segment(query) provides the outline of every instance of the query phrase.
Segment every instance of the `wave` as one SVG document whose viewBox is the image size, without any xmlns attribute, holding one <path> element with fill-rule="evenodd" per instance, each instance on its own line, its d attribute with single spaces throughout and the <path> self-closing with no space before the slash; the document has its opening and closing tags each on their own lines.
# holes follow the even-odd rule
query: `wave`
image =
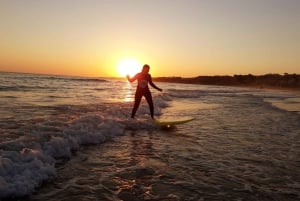
<svg viewBox="0 0 300 201">
<path fill-rule="evenodd" d="M 56 164 L 68 160 L 84 145 L 90 145 L 103 143 L 114 137 L 122 135 L 126 129 L 140 130 L 141 129 L 157 129 L 154 123 L 149 120 L 149 113 L 148 105 L 142 104 L 138 111 L 137 115 L 138 119 L 133 120 L 129 118 L 131 111 L 132 103 L 128 103 L 89 105 L 82 106 L 70 105 L 61 106 L 56 108 L 57 112 L 54 116 L 45 118 L 39 117 L 23 122 L 23 127 L 17 132 L 25 134 L 13 139 L 11 137 L 16 132 L 9 129 L 3 129 L 1 134 L 2 142 L 0 142 L 0 198 L 6 198 L 24 196 L 32 193 L 39 185 L 45 181 L 56 177 Z M 166 107 L 167 95 L 159 95 L 154 98 L 156 114 L 161 114 L 161 108 Z"/>
<path fill-rule="evenodd" d="M 107 82 L 109 81 L 105 79 L 95 78 L 77 78 L 73 77 L 75 78 L 59 78 L 57 79 L 62 79 L 71 81 L 75 81 L 90 82 Z"/>
<path fill-rule="evenodd" d="M 49 76 L 27 77 L 29 76 L 25 77 L 15 77 L 14 80 L 10 80 L 9 82 L 5 82 L 0 79 L 0 92 L 3 91 L 3 92 L 8 91 L 28 91 L 45 90 L 53 89 L 57 90 L 57 87 L 65 88 L 67 87 L 71 87 L 77 82 L 76 86 L 77 85 L 82 85 L 81 82 L 85 82 L 92 83 L 94 82 L 99 83 L 109 82 L 108 80 L 97 78 L 79 78 L 69 77 Z"/>
<path fill-rule="evenodd" d="M 5 79 L 10 79 L 14 78 L 20 80 L 28 79 L 31 80 L 47 79 L 52 80 L 64 80 L 83 81 L 102 82 L 106 82 L 107 80 L 102 78 L 88 77 L 81 77 L 71 76 L 53 75 L 38 74 L 24 73 L 16 73 L 4 72 L 0 72 L 1 77 L 0 78 Z"/>
<path fill-rule="evenodd" d="M 189 89 L 191 90 L 185 89 L 168 89 L 167 93 L 172 97 L 181 98 L 198 98 L 200 97 L 209 95 L 210 96 L 233 96 L 243 94 L 249 94 L 254 92 L 254 90 L 250 90 L 237 88 L 223 87 L 207 87 L 209 88 L 202 89 L 196 90 L 198 89 Z"/>
<path fill-rule="evenodd" d="M 38 90 L 49 89 L 49 87 L 33 86 L 29 86 L 22 85 L 18 86 L 0 86 L 0 91 L 4 91 L 2 92 L 9 91 L 20 91 L 24 92 L 29 91 Z"/>
</svg>

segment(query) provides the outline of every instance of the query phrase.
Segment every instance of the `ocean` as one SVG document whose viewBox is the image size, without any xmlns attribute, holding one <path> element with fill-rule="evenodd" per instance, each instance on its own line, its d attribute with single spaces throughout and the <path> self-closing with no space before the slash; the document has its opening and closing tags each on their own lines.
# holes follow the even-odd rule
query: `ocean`
<svg viewBox="0 0 300 201">
<path fill-rule="evenodd" d="M 300 200 L 300 92 L 289 91 L 202 85 L 167 83 L 155 83 L 163 89 L 162 93 L 152 89 L 156 118 L 166 118 L 177 119 L 195 117 L 193 121 L 166 129 L 160 128 L 151 120 L 147 103 L 143 98 L 135 119 L 130 118 L 136 83 L 129 83 L 125 79 L 97 78 L 11 73 L 1 72 L 0 77 L 0 200 L 98 200 L 121 201 L 149 200 L 153 201 L 170 200 L 182 201 L 207 200 L 265 200 Z"/>
</svg>

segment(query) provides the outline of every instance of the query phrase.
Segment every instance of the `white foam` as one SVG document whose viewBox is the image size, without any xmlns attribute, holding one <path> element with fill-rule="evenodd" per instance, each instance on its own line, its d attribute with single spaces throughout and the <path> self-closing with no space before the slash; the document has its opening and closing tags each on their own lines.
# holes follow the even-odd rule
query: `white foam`
<svg viewBox="0 0 300 201">
<path fill-rule="evenodd" d="M 150 118 L 148 104 L 141 104 L 138 112 L 137 119 L 133 120 L 129 117 L 131 113 L 132 102 L 128 103 L 100 105 L 93 112 L 89 112 L 84 115 L 80 114 L 76 117 L 72 116 L 72 121 L 67 122 L 66 114 L 65 110 L 62 111 L 61 118 L 59 115 L 53 119 L 49 119 L 44 122 L 39 122 L 29 131 L 24 129 L 25 135 L 13 140 L 4 141 L 0 143 L 0 198 L 24 196 L 30 194 L 43 182 L 55 177 L 56 173 L 55 165 L 58 159 L 67 159 L 71 158 L 73 153 L 80 149 L 81 145 L 102 143 L 116 136 L 124 134 L 125 129 L 153 129 L 155 125 L 148 120 Z M 154 97 L 155 109 L 156 114 L 161 114 L 160 109 L 168 104 L 166 102 L 169 98 L 165 95 Z M 58 119 L 64 119 L 66 122 L 58 122 Z M 80 110 L 79 106 L 75 106 L 76 111 Z"/>
<path fill-rule="evenodd" d="M 34 150 L 27 148 L 23 148 L 20 152 L 16 151 L 5 151 L 1 150 L 0 165 L 0 197 L 10 197 L 23 196 L 33 192 L 35 187 L 36 187 L 43 181 L 55 176 L 56 172 L 54 166 L 54 162 L 53 158 L 45 155 L 39 150 Z"/>
</svg>

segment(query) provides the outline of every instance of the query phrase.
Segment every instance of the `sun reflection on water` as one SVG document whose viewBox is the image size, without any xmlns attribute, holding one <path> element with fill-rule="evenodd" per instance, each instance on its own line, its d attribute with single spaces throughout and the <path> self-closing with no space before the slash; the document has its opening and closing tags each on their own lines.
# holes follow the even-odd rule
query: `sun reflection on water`
<svg viewBox="0 0 300 201">
<path fill-rule="evenodd" d="M 122 90 L 122 92 L 124 96 L 124 102 L 133 102 L 134 98 L 133 91 L 134 93 L 134 88 L 131 83 L 127 82 L 126 82 L 123 87 Z"/>
</svg>

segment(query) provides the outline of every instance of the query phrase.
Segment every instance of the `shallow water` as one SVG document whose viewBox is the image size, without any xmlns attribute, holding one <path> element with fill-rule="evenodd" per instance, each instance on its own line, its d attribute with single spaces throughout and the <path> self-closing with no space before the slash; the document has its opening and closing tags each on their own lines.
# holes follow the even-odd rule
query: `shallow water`
<svg viewBox="0 0 300 201">
<path fill-rule="evenodd" d="M 28 107 L 20 111 L 18 122 L 12 117 L 6 119 L 2 117 L 2 124 L 9 128 L 1 128 L 3 139 L 0 145 L 2 161 L 18 161 L 14 165 L 7 162 L 1 166 L 0 175 L 11 186 L 5 192 L 15 194 L 12 189 L 20 190 L 19 184 L 40 186 L 34 190 L 21 189 L 27 196 L 18 200 L 188 200 L 300 200 L 300 173 L 299 169 L 300 143 L 300 119 L 299 110 L 292 112 L 273 103 L 292 99 L 296 103 L 300 95 L 288 92 L 266 91 L 225 87 L 156 83 L 164 89 L 164 94 L 154 93 L 156 116 L 174 118 L 192 116 L 196 120 L 168 129 L 159 129 L 149 118 L 147 105 L 143 101 L 135 120 L 128 119 L 132 104 L 132 86 L 125 82 L 110 81 L 99 84 L 86 84 L 91 87 L 76 90 L 91 90 L 76 100 L 72 97 L 78 93 L 69 91 L 71 99 L 53 104 L 36 108 Z M 112 82 L 119 84 L 122 94 L 109 87 Z M 28 117 L 25 113 L 33 109 L 34 114 L 38 114 L 39 118 Z M 19 170 L 7 172 L 7 167 Z M 90 97 L 96 97 L 97 103 L 90 99 Z M 11 179 L 17 178 L 17 183 Z M 31 104 L 37 104 L 34 100 Z"/>
<path fill-rule="evenodd" d="M 233 99 L 215 100 L 214 104 L 205 104 L 181 99 L 162 112 L 170 115 L 191 114 L 196 115 L 196 120 L 169 130 L 135 131 L 128 131 L 125 135 L 103 145 L 84 148 L 76 158 L 69 163 L 63 166 L 59 172 L 62 177 L 33 197 L 36 201 L 44 199 L 51 200 L 69 200 L 77 198 L 84 200 L 294 200 L 299 199 L 300 182 L 299 159 L 300 150 L 299 143 L 299 115 L 276 109 L 270 105 L 258 102 L 256 97 L 245 96 Z M 232 101 L 239 103 L 234 105 Z"/>
</svg>

